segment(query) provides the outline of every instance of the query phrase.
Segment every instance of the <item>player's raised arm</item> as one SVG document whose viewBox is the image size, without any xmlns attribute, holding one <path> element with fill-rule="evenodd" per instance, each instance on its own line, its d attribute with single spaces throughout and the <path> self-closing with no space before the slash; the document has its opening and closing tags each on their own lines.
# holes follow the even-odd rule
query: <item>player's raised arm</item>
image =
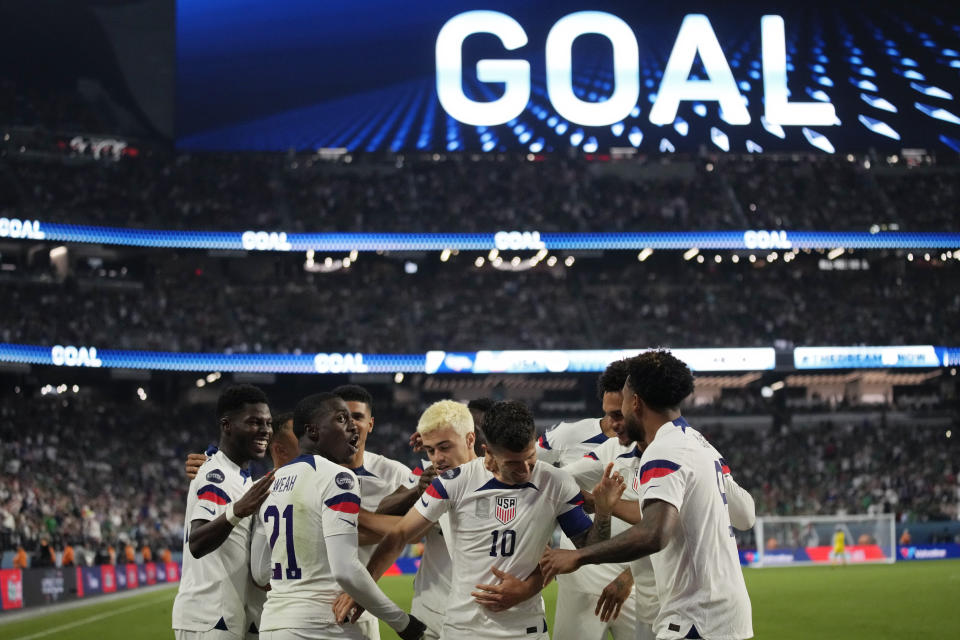
<svg viewBox="0 0 960 640">
<path fill-rule="evenodd" d="M 624 480 L 620 474 L 613 471 L 614 465 L 611 461 L 605 468 L 601 480 L 594 488 L 593 494 L 595 513 L 593 524 L 589 529 L 575 536 L 570 536 L 570 540 L 578 548 L 601 541 L 609 539 L 611 523 L 610 519 L 614 508 L 622 495 L 626 487 Z"/>
<path fill-rule="evenodd" d="M 228 502 L 225 511 L 212 520 L 195 519 L 191 521 L 189 540 L 189 549 L 194 558 L 200 558 L 220 547 L 229 536 L 235 526 L 239 524 L 241 520 L 255 513 L 269 494 L 273 475 L 272 470 L 258 481 L 240 498 L 235 502 Z"/>
<path fill-rule="evenodd" d="M 402 516 L 409 511 L 437 475 L 436 469 L 432 466 L 425 469 L 414 486 L 410 487 L 401 487 L 383 499 L 375 512 L 379 514 Z"/>
</svg>

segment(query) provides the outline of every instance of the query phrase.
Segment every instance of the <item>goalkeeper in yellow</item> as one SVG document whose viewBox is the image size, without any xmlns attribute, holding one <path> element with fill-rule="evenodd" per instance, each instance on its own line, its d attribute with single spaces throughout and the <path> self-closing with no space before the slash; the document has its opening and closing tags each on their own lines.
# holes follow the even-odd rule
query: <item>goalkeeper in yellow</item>
<svg viewBox="0 0 960 640">
<path fill-rule="evenodd" d="M 838 562 L 845 565 L 849 559 L 849 555 L 845 548 L 846 535 L 842 525 L 836 525 L 832 540 L 832 549 L 829 556 L 831 564 L 837 564 Z"/>
</svg>

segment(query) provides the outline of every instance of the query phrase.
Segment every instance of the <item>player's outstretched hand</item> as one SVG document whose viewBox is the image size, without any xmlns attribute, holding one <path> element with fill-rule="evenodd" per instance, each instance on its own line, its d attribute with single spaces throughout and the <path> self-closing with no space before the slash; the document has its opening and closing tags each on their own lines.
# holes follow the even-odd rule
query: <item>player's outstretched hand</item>
<svg viewBox="0 0 960 640">
<path fill-rule="evenodd" d="M 595 611 L 595 615 L 599 616 L 602 622 L 609 622 L 617 619 L 620 613 L 622 605 L 630 595 L 633 585 L 633 577 L 628 569 L 619 576 L 609 583 L 603 590 L 599 598 Z"/>
<path fill-rule="evenodd" d="M 406 628 L 402 631 L 398 632 L 399 637 L 403 640 L 421 640 L 426 630 L 426 625 L 414 616 L 411 614 L 409 617 L 409 622 Z"/>
<path fill-rule="evenodd" d="M 421 436 L 419 432 L 415 431 L 409 438 L 409 444 L 414 452 L 419 452 L 423 450 L 422 440 Z"/>
<path fill-rule="evenodd" d="M 498 585 L 478 584 L 474 587 L 478 590 L 471 593 L 471 595 L 477 603 L 494 612 L 504 611 L 532 597 L 537 592 L 531 592 L 527 582 L 494 567 L 490 567 L 492 572 L 501 581 Z"/>
<path fill-rule="evenodd" d="M 556 575 L 571 573 L 580 567 L 579 560 L 580 556 L 578 550 L 547 549 L 540 561 L 540 566 L 543 577 L 543 585 L 546 586 Z"/>
<path fill-rule="evenodd" d="M 623 477 L 617 472 L 613 471 L 614 463 L 607 463 L 602 479 L 594 488 L 592 493 L 594 502 L 595 512 L 601 515 L 611 515 L 615 506 L 624 492 L 626 487 Z"/>
<path fill-rule="evenodd" d="M 234 514 L 239 517 L 246 517 L 257 512 L 262 504 L 270 493 L 270 487 L 273 477 L 273 469 L 262 478 L 255 483 L 234 505 Z"/>
<path fill-rule="evenodd" d="M 352 597 L 345 593 L 341 593 L 334 603 L 333 610 L 337 624 L 355 623 L 363 613 L 364 608 L 355 602 Z"/>
<path fill-rule="evenodd" d="M 437 476 L 437 470 L 433 465 L 424 470 L 419 479 L 418 484 L 418 491 L 421 495 Z"/>
<path fill-rule="evenodd" d="M 200 467 L 208 459 L 206 455 L 202 453 L 189 453 L 185 463 L 185 474 L 188 479 L 193 480 L 196 476 Z"/>
</svg>

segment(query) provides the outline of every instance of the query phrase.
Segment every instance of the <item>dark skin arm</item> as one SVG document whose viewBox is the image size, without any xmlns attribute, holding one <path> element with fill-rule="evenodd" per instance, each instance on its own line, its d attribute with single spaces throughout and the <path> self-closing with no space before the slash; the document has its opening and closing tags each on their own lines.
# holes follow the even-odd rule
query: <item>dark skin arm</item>
<svg viewBox="0 0 960 640">
<path fill-rule="evenodd" d="M 643 520 L 617 536 L 601 543 L 571 551 L 558 549 L 547 550 L 540 562 L 545 582 L 560 573 L 569 573 L 586 564 L 623 563 L 647 556 L 662 550 L 673 536 L 679 524 L 679 515 L 675 506 L 660 500 L 649 500 L 644 503 L 643 512 Z"/>
<path fill-rule="evenodd" d="M 436 471 L 432 466 L 424 471 L 415 487 L 409 488 L 399 488 L 393 493 L 384 498 L 377 507 L 376 513 L 381 514 L 399 516 L 405 515 L 413 506 L 432 481 L 437 476 Z"/>
<path fill-rule="evenodd" d="M 234 527 L 227 521 L 225 513 L 210 521 L 198 519 L 191 521 L 189 544 L 191 554 L 198 559 L 217 549 L 228 538 Z M 269 494 L 273 475 L 272 470 L 258 481 L 239 499 L 234 504 L 234 515 L 243 518 L 249 516 L 258 511 L 263 502 Z"/>
</svg>

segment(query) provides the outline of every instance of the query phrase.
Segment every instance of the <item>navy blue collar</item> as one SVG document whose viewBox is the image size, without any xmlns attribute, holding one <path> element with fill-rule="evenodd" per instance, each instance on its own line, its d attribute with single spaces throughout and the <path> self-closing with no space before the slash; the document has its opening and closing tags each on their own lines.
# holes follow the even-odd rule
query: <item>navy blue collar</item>
<svg viewBox="0 0 960 640">
<path fill-rule="evenodd" d="M 686 428 L 690 426 L 688 422 L 681 416 L 671 422 L 676 426 L 681 428 L 682 432 L 686 433 L 685 432 Z"/>
<path fill-rule="evenodd" d="M 503 489 L 516 489 L 531 488 L 539 492 L 539 488 L 531 482 L 527 482 L 519 485 L 512 485 L 501 482 L 495 478 L 491 478 L 489 481 L 475 491 Z"/>
<path fill-rule="evenodd" d="M 369 471 L 362 465 L 356 468 L 350 470 L 354 472 L 354 474 L 358 476 L 362 476 L 377 477 L 377 476 Z"/>
</svg>

